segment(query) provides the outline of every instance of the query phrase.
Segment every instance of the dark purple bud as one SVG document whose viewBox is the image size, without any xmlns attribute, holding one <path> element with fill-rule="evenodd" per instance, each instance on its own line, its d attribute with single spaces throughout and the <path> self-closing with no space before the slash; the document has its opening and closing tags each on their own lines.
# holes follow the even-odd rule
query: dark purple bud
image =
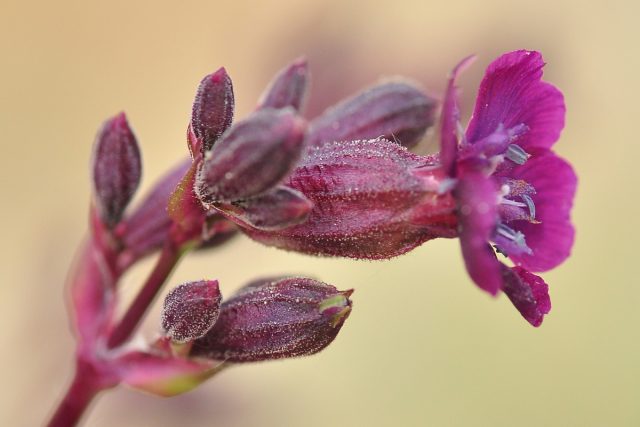
<svg viewBox="0 0 640 427">
<path fill-rule="evenodd" d="M 300 111 L 306 97 L 309 77 L 307 61 L 303 58 L 299 58 L 277 74 L 261 98 L 258 104 L 258 108 L 270 108 L 279 109 L 287 107 L 293 107 L 296 111 Z"/>
<path fill-rule="evenodd" d="M 374 86 L 346 100 L 327 110 L 310 124 L 309 138 L 311 146 L 327 142 L 372 139 L 381 137 L 398 143 L 409 148 L 415 146 L 420 140 L 428 127 L 432 126 L 435 119 L 436 101 L 426 95 L 414 86 L 404 82 L 389 82 Z"/>
<path fill-rule="evenodd" d="M 214 144 L 232 123 L 234 111 L 234 96 L 232 82 L 225 69 L 221 67 L 218 71 L 205 77 L 199 85 L 193 105 L 192 116 L 189 133 L 189 146 L 192 156 L 199 152 L 203 154 L 212 148 Z"/>
<path fill-rule="evenodd" d="M 94 147 L 92 172 L 94 197 L 98 214 L 102 221 L 110 228 L 119 222 L 126 207 L 133 196 L 139 184 L 141 176 L 141 158 L 137 142 L 123 112 L 105 122 L 97 137 Z"/>
<path fill-rule="evenodd" d="M 262 230 L 275 230 L 290 227 L 306 220 L 313 206 L 312 202 L 299 192 L 288 187 L 280 186 L 269 193 L 239 202 L 217 206 L 221 210 L 231 219 L 244 227 L 254 228 Z"/>
<path fill-rule="evenodd" d="M 235 362 L 250 362 L 315 354 L 323 349 L 333 341 L 350 313 L 352 304 L 349 298 L 353 290 L 339 291 L 333 286 L 307 278 L 284 278 L 280 279 L 257 281 L 243 288 L 231 299 L 222 304 L 218 320 L 214 326 L 205 336 L 194 343 L 192 355 L 208 357 L 214 359 Z"/>
<path fill-rule="evenodd" d="M 446 189 L 436 158 L 419 156 L 392 142 L 384 140 L 371 140 L 328 143 L 312 148 L 309 154 L 291 175 L 285 184 L 305 195 L 313 204 L 313 209 L 305 222 L 286 229 L 269 231 L 244 229 L 245 233 L 256 240 L 269 245 L 310 254 L 370 259 L 386 259 L 406 252 L 434 237 L 454 237 L 456 233 L 455 203 Z"/>
<path fill-rule="evenodd" d="M 262 110 L 235 124 L 218 142 L 206 156 L 196 179 L 196 192 L 203 203 L 227 202 L 235 201 L 257 196 L 270 190 L 288 175 L 298 162 L 304 147 L 306 124 L 301 118 L 297 117 L 291 108 L 280 110 Z"/>
<path fill-rule="evenodd" d="M 218 318 L 221 299 L 222 299 L 217 281 L 208 281 L 204 280 L 182 284 L 170 291 L 165 299 L 161 319 L 162 327 L 173 341 L 182 343 L 192 341 L 205 335 L 212 327 Z"/>
</svg>

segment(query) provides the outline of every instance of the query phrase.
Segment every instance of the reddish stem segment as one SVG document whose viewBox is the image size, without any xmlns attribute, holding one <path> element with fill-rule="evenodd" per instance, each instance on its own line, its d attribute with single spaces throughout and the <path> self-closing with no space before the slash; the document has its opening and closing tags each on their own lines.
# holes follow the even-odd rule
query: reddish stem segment
<svg viewBox="0 0 640 427">
<path fill-rule="evenodd" d="M 115 328 L 108 341 L 108 347 L 113 348 L 117 347 L 125 342 L 136 328 L 148 308 L 177 263 L 183 251 L 175 243 L 168 239 L 164 246 L 161 254 L 153 270 L 140 291 L 120 322 Z"/>
<path fill-rule="evenodd" d="M 94 398 L 103 388 L 99 385 L 97 375 L 91 366 L 79 362 L 77 366 L 74 378 L 65 396 L 58 406 L 54 414 L 48 424 L 48 427 L 71 427 L 76 425 Z"/>
</svg>

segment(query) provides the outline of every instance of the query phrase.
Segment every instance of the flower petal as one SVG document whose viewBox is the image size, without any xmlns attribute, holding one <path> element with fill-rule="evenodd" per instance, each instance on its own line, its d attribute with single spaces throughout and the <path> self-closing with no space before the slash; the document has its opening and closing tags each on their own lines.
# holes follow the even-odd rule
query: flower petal
<svg viewBox="0 0 640 427">
<path fill-rule="evenodd" d="M 524 254 L 511 256 L 512 260 L 530 270 L 537 272 L 546 271 L 555 267 L 564 261 L 570 254 L 574 239 L 575 231 L 570 219 L 570 215 L 577 184 L 577 178 L 572 168 L 567 162 L 550 151 L 535 155 L 526 163 L 514 169 L 510 175 L 515 179 L 524 180 L 535 188 L 536 193 L 530 196 L 535 204 L 537 223 L 518 221 L 512 222 L 511 226 L 525 235 L 527 244 L 533 251 L 532 255 Z"/>
<path fill-rule="evenodd" d="M 548 286 L 542 278 L 533 274 L 521 267 L 508 268 L 502 264 L 503 280 L 504 278 L 503 290 L 507 295 L 513 304 L 528 322 L 535 327 L 540 326 L 543 320 L 545 314 L 549 313 L 551 307 L 551 303 L 548 291 Z"/>
<path fill-rule="evenodd" d="M 473 115 L 466 133 L 468 141 L 474 142 L 486 137 L 492 133 L 501 125 L 508 129 L 521 124 L 528 126 L 528 132 L 518 138 L 516 143 L 525 150 L 535 147 L 550 148 L 557 140 L 564 125 L 565 107 L 562 93 L 552 85 L 541 81 L 544 63 L 540 52 L 520 50 L 502 55 L 489 66 L 481 83 Z"/>
<path fill-rule="evenodd" d="M 475 60 L 475 56 L 469 56 L 461 61 L 452 71 L 449 80 L 443 103 L 441 117 L 441 146 L 440 159 L 446 174 L 451 177 L 455 176 L 455 164 L 457 155 L 458 143 L 458 128 L 460 120 L 460 113 L 458 105 L 458 99 L 459 89 L 455 86 L 455 82 L 459 74 L 471 64 Z"/>
<path fill-rule="evenodd" d="M 479 287 L 493 295 L 497 294 L 501 287 L 502 281 L 500 265 L 493 250 L 488 242 L 495 228 L 498 216 L 496 202 L 496 190 L 493 181 L 480 173 L 471 171 L 466 173 L 460 179 L 454 194 L 458 203 L 459 233 L 462 252 L 468 273 Z"/>
</svg>

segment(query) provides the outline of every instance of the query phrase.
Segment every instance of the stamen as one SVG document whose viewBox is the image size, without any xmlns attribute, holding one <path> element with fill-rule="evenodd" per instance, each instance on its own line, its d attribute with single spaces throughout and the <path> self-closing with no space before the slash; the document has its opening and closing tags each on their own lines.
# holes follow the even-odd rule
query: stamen
<svg viewBox="0 0 640 427">
<path fill-rule="evenodd" d="M 509 199 L 503 198 L 501 198 L 500 201 L 501 204 L 519 207 L 528 207 L 528 205 L 524 203 L 514 201 Z"/>
<path fill-rule="evenodd" d="M 521 232 L 513 229 L 501 223 L 496 228 L 497 237 L 501 237 L 505 238 L 509 242 L 515 244 L 516 248 L 521 251 L 530 254 L 533 252 L 527 245 L 525 239 L 525 235 Z M 506 248 L 502 247 L 502 252 L 509 252 Z"/>
<path fill-rule="evenodd" d="M 530 156 L 526 151 L 519 146 L 515 144 L 510 144 L 506 152 L 505 156 L 510 160 L 519 165 L 523 164 L 527 161 Z"/>
<path fill-rule="evenodd" d="M 526 194 L 522 194 L 521 197 L 525 202 L 529 210 L 530 216 L 532 220 L 535 219 L 536 215 L 536 208 L 534 203 L 530 196 Z"/>
</svg>

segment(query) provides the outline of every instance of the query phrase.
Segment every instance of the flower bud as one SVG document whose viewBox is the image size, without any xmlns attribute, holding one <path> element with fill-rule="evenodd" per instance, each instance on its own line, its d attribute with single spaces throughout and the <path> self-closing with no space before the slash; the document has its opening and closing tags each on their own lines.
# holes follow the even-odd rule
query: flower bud
<svg viewBox="0 0 640 427">
<path fill-rule="evenodd" d="M 285 278 L 281 279 L 257 281 L 243 288 L 231 299 L 222 304 L 218 320 L 214 326 L 205 336 L 194 343 L 192 350 L 193 355 L 234 362 L 248 362 L 300 356 L 313 354 L 323 349 L 333 341 L 350 313 L 352 304 L 349 298 L 353 290 L 339 292 L 334 286 L 306 278 Z"/>
<path fill-rule="evenodd" d="M 220 68 L 218 71 L 205 77 L 199 85 L 193 105 L 191 122 L 189 132 L 189 147 L 193 156 L 197 153 L 203 154 L 212 148 L 214 144 L 232 123 L 234 111 L 234 95 L 231 79 L 224 68 Z"/>
<path fill-rule="evenodd" d="M 105 122 L 97 137 L 94 149 L 92 166 L 94 199 L 99 217 L 107 227 L 111 228 L 119 222 L 126 207 L 133 196 L 139 184 L 141 176 L 141 159 L 137 141 L 128 124 L 124 112 L 114 117 Z"/>
<path fill-rule="evenodd" d="M 286 228 L 304 222 L 307 218 L 313 206 L 312 202 L 299 192 L 288 187 L 281 186 L 268 193 L 246 200 L 218 206 L 225 216 L 244 227 L 254 228 L 262 230 L 274 230 Z"/>
<path fill-rule="evenodd" d="M 117 229 L 118 236 L 124 244 L 125 251 L 122 255 L 122 265 L 126 266 L 151 253 L 161 248 L 168 236 L 172 223 L 168 210 L 168 206 L 172 195 L 192 166 L 192 160 L 186 159 L 157 181 L 146 196 L 126 218 L 120 223 Z M 202 247 L 210 247 L 223 243 L 235 233 L 235 225 L 216 212 L 210 212 L 206 214 L 205 231 L 212 230 L 208 235 L 203 236 Z"/>
<path fill-rule="evenodd" d="M 289 65 L 278 73 L 265 92 L 262 96 L 258 104 L 258 108 L 270 108 L 279 109 L 289 107 L 293 107 L 296 111 L 300 111 L 306 96 L 309 80 L 307 63 L 305 59 L 300 58 Z"/>
<path fill-rule="evenodd" d="M 453 237 L 456 233 L 455 205 L 449 193 L 441 192 L 443 177 L 435 158 L 419 156 L 392 142 L 381 140 L 334 142 L 314 147 L 303 161 L 292 173 L 284 184 L 304 194 L 314 205 L 306 222 L 285 229 L 268 231 L 245 229 L 245 233 L 261 243 L 310 254 L 336 256 L 365 259 L 386 259 L 406 252 L 434 237 Z"/>
<path fill-rule="evenodd" d="M 208 281 L 204 280 L 182 284 L 168 293 L 165 299 L 161 317 L 162 326 L 168 336 L 174 341 L 182 343 L 194 340 L 205 335 L 215 323 L 218 317 L 221 299 L 222 299 L 217 281 Z"/>
<path fill-rule="evenodd" d="M 257 196 L 273 188 L 290 173 L 298 161 L 304 148 L 305 122 L 294 114 L 293 109 L 276 110 L 268 109 L 256 112 L 244 120 L 235 124 L 218 142 L 206 156 L 196 179 L 195 191 L 202 202 L 207 203 L 234 201 Z"/>
<path fill-rule="evenodd" d="M 386 82 L 372 87 L 344 101 L 329 109 L 311 122 L 309 134 L 310 145 L 318 145 L 327 142 L 371 139 L 380 137 L 397 142 L 406 147 L 413 147 L 419 142 L 428 127 L 434 123 L 434 117 L 436 106 L 435 100 L 427 96 L 415 87 L 405 82 Z"/>
</svg>

